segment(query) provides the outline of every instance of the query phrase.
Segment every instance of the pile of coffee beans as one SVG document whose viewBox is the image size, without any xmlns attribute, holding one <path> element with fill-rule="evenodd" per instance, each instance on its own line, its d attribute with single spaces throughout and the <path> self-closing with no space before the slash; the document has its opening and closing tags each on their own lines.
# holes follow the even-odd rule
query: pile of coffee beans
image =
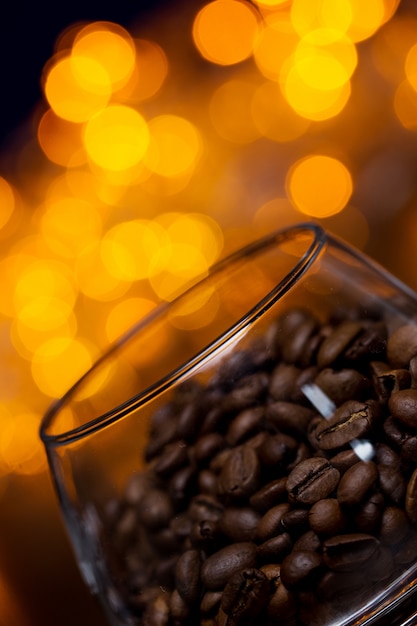
<svg viewBox="0 0 417 626">
<path fill-rule="evenodd" d="M 361 607 L 417 559 L 417 325 L 405 323 L 392 331 L 376 314 L 363 315 L 355 311 L 337 311 L 324 323 L 303 308 L 293 308 L 278 318 L 249 346 L 228 354 L 208 381 L 189 380 L 177 388 L 171 400 L 158 409 L 152 417 L 146 453 L 147 470 L 131 475 L 121 500 L 108 503 L 105 533 L 111 555 L 110 576 L 134 622 L 144 626 L 273 626 L 324 625 Z M 302 393 L 305 384 L 316 384 L 337 407 L 328 420 Z M 374 454 L 371 460 L 361 460 L 350 443 L 358 438 L 372 442 Z"/>
</svg>

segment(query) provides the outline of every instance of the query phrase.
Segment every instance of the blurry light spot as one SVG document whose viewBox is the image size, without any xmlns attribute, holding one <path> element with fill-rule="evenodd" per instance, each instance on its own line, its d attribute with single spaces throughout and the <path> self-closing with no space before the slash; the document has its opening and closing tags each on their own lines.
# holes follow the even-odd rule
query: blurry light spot
<svg viewBox="0 0 417 626">
<path fill-rule="evenodd" d="M 205 327 L 212 322 L 219 310 L 220 306 L 220 302 L 219 297 L 213 287 L 209 286 L 204 288 L 199 288 L 196 292 L 187 295 L 187 297 L 179 301 L 169 313 L 169 321 L 174 327 L 186 330 L 192 330 Z"/>
<path fill-rule="evenodd" d="M 337 213 L 345 207 L 352 193 L 352 180 L 349 170 L 339 160 L 323 155 L 311 155 L 296 162 L 290 170 L 287 176 L 287 187 L 289 196 L 294 204 L 302 213 L 315 217 L 327 217 Z"/>
<path fill-rule="evenodd" d="M 103 109 L 90 119 L 85 126 L 84 139 L 86 149 L 93 162 L 105 169 L 120 171 L 132 167 L 141 161 L 148 147 L 149 137 L 148 127 L 143 117 L 133 108 L 122 105 L 112 105 Z"/>
<path fill-rule="evenodd" d="M 9 467 L 10 472 L 21 474 L 34 474 L 46 469 L 46 458 L 44 452 L 43 446 L 38 434 L 40 422 L 40 416 L 28 410 L 14 415 L 2 428 L 0 438 L 0 457 L 3 463 Z"/>
<path fill-rule="evenodd" d="M 17 280 L 14 290 L 14 306 L 17 313 L 34 300 L 40 297 L 53 298 L 57 298 L 64 301 L 71 307 L 73 306 L 77 295 L 77 290 L 72 276 L 69 270 L 64 264 L 57 261 L 39 259 L 32 261 L 28 266 L 23 268 Z"/>
<path fill-rule="evenodd" d="M 83 164 L 87 159 L 81 138 L 81 125 L 70 122 L 57 116 L 52 109 L 48 109 L 42 117 L 38 126 L 38 142 L 48 159 L 54 163 L 66 167 L 75 167 Z"/>
<path fill-rule="evenodd" d="M 249 3 L 232 0 L 215 0 L 202 7 L 195 18 L 193 26 L 193 36 L 195 44 L 201 55 L 209 61 L 222 65 L 230 65 L 238 63 L 246 59 L 252 54 L 254 42 L 258 31 L 258 19 L 255 12 Z"/>
<path fill-rule="evenodd" d="M 11 185 L 10 185 L 6 179 L 0 176 L 0 229 L 4 227 L 9 220 L 15 208 L 15 195 Z"/>
<path fill-rule="evenodd" d="M 403 127 L 409 130 L 416 131 L 417 129 L 417 92 L 410 84 L 409 80 L 403 80 L 398 86 L 395 93 L 394 102 L 394 109 L 397 117 Z"/>
<path fill-rule="evenodd" d="M 86 27 L 79 32 L 73 46 L 72 51 L 73 55 L 92 59 L 100 63 L 101 66 L 105 68 L 111 82 L 113 91 L 124 85 L 133 71 L 135 60 L 135 50 L 132 39 L 128 32 L 120 27 L 117 28 L 118 32 L 115 32 L 116 28 L 115 24 L 102 22 L 98 22 Z"/>
<path fill-rule="evenodd" d="M 199 132 L 193 124 L 182 117 L 171 115 L 161 115 L 150 120 L 149 125 L 150 139 L 149 148 L 145 158 L 145 164 L 151 171 L 165 177 L 175 177 L 184 174 L 195 166 L 200 155 L 202 144 Z"/>
<path fill-rule="evenodd" d="M 352 14 L 352 18 L 346 33 L 349 38 L 355 42 L 360 42 L 370 37 L 381 27 L 385 20 L 386 11 L 385 9 L 384 0 L 366 0 L 366 3 L 362 0 L 349 0 Z"/>
<path fill-rule="evenodd" d="M 140 219 L 120 223 L 111 228 L 104 236 L 101 243 L 101 252 L 103 261 L 110 274 L 119 279 L 129 282 L 148 278 L 153 271 L 153 267 L 158 268 L 163 261 L 163 257 L 166 253 L 166 248 L 169 243 L 164 229 L 155 222 Z"/>
<path fill-rule="evenodd" d="M 274 19 L 267 20 L 256 39 L 254 47 L 254 59 L 257 66 L 261 73 L 266 77 L 272 80 L 278 80 L 280 76 L 282 65 L 290 56 L 293 53 L 298 41 L 300 39 L 286 13 L 282 15 L 274 16 Z"/>
<path fill-rule="evenodd" d="M 263 136 L 278 142 L 286 142 L 294 140 L 304 134 L 310 126 L 310 122 L 306 118 L 299 116 L 288 103 L 283 96 L 279 85 L 271 81 L 267 81 L 258 87 L 252 99 L 251 108 L 254 123 Z"/>
<path fill-rule="evenodd" d="M 323 219 L 321 223 L 323 227 L 343 238 L 343 239 L 359 249 L 364 249 L 369 239 L 370 231 L 369 224 L 363 213 L 353 206 L 349 205 L 340 212 L 330 217 Z"/>
<path fill-rule="evenodd" d="M 405 63 L 405 71 L 406 77 L 413 89 L 417 92 L 417 43 L 411 47 L 406 56 Z"/>
<path fill-rule="evenodd" d="M 10 334 L 11 339 L 14 348 L 21 358 L 27 361 L 31 361 L 34 354 L 44 342 L 55 336 L 73 338 L 77 331 L 77 322 L 74 312 L 70 309 L 66 303 L 53 301 L 49 300 L 50 308 L 44 318 L 42 318 L 43 308 L 47 304 L 46 299 L 39 298 L 29 305 L 24 308 L 20 314 L 13 319 Z M 48 320 L 52 320 L 50 326 L 48 326 Z"/>
<path fill-rule="evenodd" d="M 417 24 L 417 20 L 408 15 L 397 16 L 385 25 L 378 34 L 378 36 L 373 38 L 370 50 L 375 67 L 382 76 L 397 86 L 404 77 L 404 61 L 410 49 L 416 42 Z"/>
<path fill-rule="evenodd" d="M 248 82 L 234 79 L 226 82 L 215 90 L 211 98 L 209 111 L 211 120 L 219 135 L 228 140 L 239 144 L 249 143 L 259 137 L 259 132 L 253 123 L 250 108 L 250 104 L 251 98 L 254 92 L 254 85 Z"/>
<path fill-rule="evenodd" d="M 294 207 L 290 201 L 286 198 L 274 198 L 261 205 L 255 212 L 253 218 L 253 224 L 258 236 L 262 236 L 284 227 L 289 226 L 302 219 L 299 212 Z"/>
<path fill-rule="evenodd" d="M 295 29 L 301 37 L 316 29 L 325 28 L 335 29 L 341 32 L 346 32 L 352 20 L 352 9 L 350 0 L 293 0 L 290 13 L 292 22 Z"/>
<path fill-rule="evenodd" d="M 99 239 L 102 227 L 101 217 L 97 209 L 86 201 L 80 199 L 68 197 L 62 197 L 50 201 L 46 203 L 41 220 L 41 231 L 48 245 L 59 255 L 68 258 L 74 258 L 89 244 Z"/>
<path fill-rule="evenodd" d="M 134 43 L 136 50 L 136 62 L 131 76 L 125 86 L 119 90 L 118 97 L 126 102 L 136 103 L 150 98 L 156 94 L 161 88 L 168 74 L 168 59 L 163 49 L 156 43 L 152 41 L 144 39 L 135 39 Z"/>
<path fill-rule="evenodd" d="M 65 337 L 56 337 L 43 343 L 34 354 L 31 366 L 32 376 L 39 389 L 46 395 L 54 398 L 62 396 L 92 365 L 92 356 L 90 351 L 84 343 L 79 339 L 72 339 Z"/>
<path fill-rule="evenodd" d="M 130 283 L 115 277 L 109 270 L 102 257 L 101 250 L 101 243 L 94 243 L 85 248 L 76 260 L 74 270 L 75 275 L 79 289 L 86 296 L 94 300 L 101 302 L 108 302 L 120 297 L 126 292 L 130 285 Z"/>
<path fill-rule="evenodd" d="M 59 327 L 69 318 L 72 313 L 72 307 L 66 301 L 56 298 L 41 296 L 30 301 L 19 310 L 17 317 L 24 325 L 34 330 L 47 331 L 51 331 Z"/>
<path fill-rule="evenodd" d="M 141 297 L 134 297 L 123 300 L 113 307 L 107 317 L 105 333 L 109 341 L 113 342 L 142 319 L 156 306 L 155 302 L 147 298 Z"/>
<path fill-rule="evenodd" d="M 56 62 L 48 72 L 44 87 L 45 95 L 51 107 L 58 116 L 72 122 L 85 122 L 95 113 L 106 105 L 111 95 L 111 83 L 108 75 L 103 66 L 94 59 L 72 55 L 71 57 L 65 57 Z"/>
</svg>

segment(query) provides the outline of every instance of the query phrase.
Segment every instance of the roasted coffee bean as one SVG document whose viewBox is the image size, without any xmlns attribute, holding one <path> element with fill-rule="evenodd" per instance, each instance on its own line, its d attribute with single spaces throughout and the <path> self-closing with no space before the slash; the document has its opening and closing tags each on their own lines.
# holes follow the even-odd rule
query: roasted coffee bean
<svg viewBox="0 0 417 626">
<path fill-rule="evenodd" d="M 290 507 L 289 503 L 283 503 L 275 506 L 268 510 L 259 521 L 257 528 L 257 536 L 262 542 L 278 534 L 284 530 L 281 523 L 284 515 L 289 511 Z"/>
<path fill-rule="evenodd" d="M 293 546 L 293 542 L 290 536 L 287 532 L 281 532 L 283 533 L 270 538 L 257 546 L 256 560 L 260 563 L 269 563 L 276 560 L 281 561 L 291 550 Z"/>
<path fill-rule="evenodd" d="M 215 590 L 223 588 L 233 574 L 242 569 L 254 567 L 256 562 L 256 544 L 252 542 L 242 542 L 238 543 L 230 544 L 211 555 L 204 562 L 201 569 L 201 576 L 203 583 L 208 590 Z"/>
<path fill-rule="evenodd" d="M 190 618 L 191 612 L 191 608 L 189 604 L 182 598 L 177 589 L 174 589 L 170 597 L 169 602 L 169 606 L 170 614 L 173 618 L 174 622 L 179 624 L 183 623 Z"/>
<path fill-rule="evenodd" d="M 193 604 L 199 599 L 201 590 L 201 577 L 200 579 L 201 562 L 200 551 L 193 549 L 184 552 L 178 559 L 176 563 L 175 576 L 175 586 L 182 599 L 189 604 Z"/>
<path fill-rule="evenodd" d="M 234 573 L 230 578 L 225 587 L 221 601 L 221 608 L 229 618 L 226 623 L 231 626 L 237 626 L 246 623 L 262 612 L 269 600 L 270 592 L 270 585 L 268 580 L 264 573 L 258 569 L 254 568 L 245 568 Z"/>
<path fill-rule="evenodd" d="M 277 367 L 272 372 L 269 385 L 269 395 L 275 400 L 290 401 L 294 395 L 299 376 L 302 370 L 296 366 L 283 363 L 279 363 Z"/>
<path fill-rule="evenodd" d="M 268 405 L 266 409 L 266 425 L 277 430 L 296 437 L 304 437 L 309 424 L 316 412 L 305 406 L 291 402 L 277 401 Z"/>
<path fill-rule="evenodd" d="M 358 462 L 358 457 L 356 453 L 352 448 L 348 448 L 350 449 L 343 450 L 334 455 L 330 459 L 331 464 L 339 471 L 341 475 L 345 473 L 345 471 Z"/>
<path fill-rule="evenodd" d="M 287 482 L 287 488 L 290 502 L 298 502 L 302 504 L 312 504 L 323 498 L 328 497 L 336 488 L 338 484 L 340 476 L 339 472 L 326 459 L 317 457 L 313 457 L 298 464 L 292 471 L 288 477 Z"/>
<path fill-rule="evenodd" d="M 375 457 L 374 459 L 377 464 L 395 468 L 397 470 L 400 466 L 400 460 L 399 456 L 395 450 L 383 442 L 377 442 L 375 446 Z"/>
<path fill-rule="evenodd" d="M 323 418 L 316 427 L 314 433 L 319 448 L 325 451 L 331 451 L 342 447 L 357 438 L 366 438 L 379 415 L 379 411 L 377 403 L 372 400 L 361 402 L 352 400 L 346 402 L 337 409 L 331 417 L 327 420 Z"/>
<path fill-rule="evenodd" d="M 417 429 L 417 389 L 403 389 L 391 395 L 389 399 L 388 404 L 391 414 L 408 428 Z"/>
<path fill-rule="evenodd" d="M 293 456 L 297 447 L 297 443 L 294 438 L 279 432 L 277 435 L 267 435 L 258 450 L 258 456 L 262 465 L 269 467 L 285 466 Z"/>
<path fill-rule="evenodd" d="M 281 622 L 286 625 L 291 624 L 296 615 L 297 609 L 297 602 L 295 594 L 287 589 L 283 584 L 279 584 L 271 597 L 266 610 L 266 614 L 272 621 L 272 623 Z"/>
<path fill-rule="evenodd" d="M 224 400 L 224 406 L 229 410 L 242 410 L 251 406 L 259 402 L 265 397 L 269 383 L 269 376 L 264 372 L 257 372 L 239 379 Z"/>
<path fill-rule="evenodd" d="M 287 491 L 286 487 L 287 483 L 287 477 L 282 477 L 268 483 L 250 497 L 250 504 L 256 511 L 265 512 L 272 507 L 286 499 L 287 495 Z"/>
<path fill-rule="evenodd" d="M 382 399 L 386 400 L 393 394 L 403 389 L 409 388 L 411 384 L 411 377 L 410 372 L 406 369 L 395 369 L 382 372 L 377 376 L 377 391 Z"/>
<path fill-rule="evenodd" d="M 235 448 L 225 461 L 219 477 L 219 493 L 224 497 L 233 501 L 245 499 L 249 497 L 259 488 L 260 466 L 257 454 L 253 448 L 245 446 L 238 447 L 240 448 Z"/>
<path fill-rule="evenodd" d="M 174 509 L 171 499 L 167 493 L 161 489 L 154 488 L 144 494 L 137 507 L 138 515 L 145 526 L 151 529 L 156 529 L 168 525 L 174 514 Z"/>
<path fill-rule="evenodd" d="M 403 509 L 393 506 L 387 506 L 383 512 L 380 525 L 380 539 L 382 544 L 390 546 L 401 542 L 407 534 L 410 528 L 409 520 Z"/>
<path fill-rule="evenodd" d="M 346 518 L 344 513 L 341 508 L 338 500 L 334 498 L 326 498 L 318 501 L 312 506 L 308 514 L 309 523 L 312 530 L 319 535 L 327 535 L 327 536 L 340 534 L 346 526 Z"/>
<path fill-rule="evenodd" d="M 281 353 L 283 361 L 290 364 L 297 364 L 301 361 L 305 362 L 305 356 L 306 346 L 314 335 L 318 328 L 318 321 L 311 315 L 306 315 L 303 321 L 298 324 L 293 330 L 289 332 L 285 338 L 281 349 Z"/>
<path fill-rule="evenodd" d="M 375 533 L 380 525 L 383 511 L 385 507 L 385 501 L 384 496 L 379 491 L 368 496 L 355 512 L 353 516 L 353 520 L 357 531 L 364 533 Z"/>
<path fill-rule="evenodd" d="M 354 340 L 344 353 L 344 358 L 355 363 L 362 361 L 370 361 L 379 358 L 385 357 L 387 338 L 387 330 L 385 324 L 379 321 L 373 322 L 368 322 L 365 323 L 361 333 Z"/>
<path fill-rule="evenodd" d="M 253 355 L 251 350 L 237 350 L 228 356 L 228 358 L 222 361 L 214 377 L 210 382 L 210 386 L 213 387 L 219 386 L 228 390 L 237 384 L 240 379 L 255 371 L 255 367 L 253 359 Z"/>
<path fill-rule="evenodd" d="M 222 596 L 222 591 L 208 591 L 203 595 L 200 606 L 201 613 L 205 616 L 210 615 L 214 615 L 218 611 L 220 604 Z"/>
<path fill-rule="evenodd" d="M 190 519 L 194 521 L 209 521 L 218 522 L 223 514 L 224 507 L 214 496 L 207 494 L 200 494 L 192 499 L 188 510 Z"/>
<path fill-rule="evenodd" d="M 265 412 L 264 407 L 251 407 L 240 412 L 232 421 L 226 433 L 225 438 L 227 443 L 234 446 L 245 441 L 247 439 L 259 431 L 263 424 L 263 420 Z"/>
<path fill-rule="evenodd" d="M 338 486 L 337 493 L 338 502 L 344 507 L 355 506 L 362 502 L 367 494 L 378 480 L 378 470 L 376 465 L 371 461 L 360 461 L 348 469 L 341 478 Z"/>
<path fill-rule="evenodd" d="M 201 494 L 208 494 L 217 495 L 218 479 L 215 473 L 207 469 L 205 471 L 204 469 L 199 472 L 197 480 L 198 480 L 198 489 Z"/>
<path fill-rule="evenodd" d="M 400 466 L 396 466 L 381 464 L 377 466 L 379 478 L 379 485 L 382 492 L 387 500 L 388 501 L 398 505 L 403 502 L 406 490 L 406 481 L 404 476 L 400 469 Z"/>
<path fill-rule="evenodd" d="M 406 491 L 405 506 L 405 510 L 410 520 L 413 524 L 417 524 L 417 469 L 415 469 L 410 478 L 407 485 Z"/>
<path fill-rule="evenodd" d="M 153 465 L 153 470 L 158 477 L 165 478 L 169 476 L 174 472 L 185 465 L 188 460 L 188 454 L 187 445 L 184 440 L 178 440 L 165 446 L 160 456 L 155 461 Z"/>
<path fill-rule="evenodd" d="M 198 438 L 194 447 L 194 459 L 197 464 L 202 465 L 208 462 L 219 452 L 226 447 L 226 442 L 223 436 L 218 433 L 209 433 Z"/>
<path fill-rule="evenodd" d="M 353 577 L 351 572 L 341 572 L 327 571 L 320 580 L 317 587 L 317 592 L 318 596 L 321 601 L 331 601 L 340 602 L 341 598 L 348 599 L 352 601 L 359 596 L 357 594 L 362 592 L 364 587 L 369 583 L 364 572 L 358 570 Z"/>
<path fill-rule="evenodd" d="M 309 513 L 308 509 L 300 508 L 294 508 L 296 509 L 291 509 L 284 513 L 281 520 L 281 526 L 293 537 L 300 535 L 308 529 L 309 521 L 308 522 Z"/>
<path fill-rule="evenodd" d="M 168 491 L 174 504 L 177 505 L 186 499 L 192 497 L 195 493 L 197 489 L 197 479 L 196 468 L 188 464 L 187 466 L 183 467 L 176 472 L 168 482 Z"/>
<path fill-rule="evenodd" d="M 417 355 L 417 325 L 411 324 L 407 324 L 400 327 L 392 333 L 388 339 L 387 346 L 387 358 L 393 368 L 406 368 L 408 365 L 411 358 Z"/>
<path fill-rule="evenodd" d="M 370 380 L 357 370 L 344 368 L 345 369 L 337 370 L 330 368 L 323 368 L 315 378 L 314 383 L 338 406 L 349 400 L 362 400 L 368 392 L 370 387 Z"/>
<path fill-rule="evenodd" d="M 321 541 L 318 535 L 314 531 L 310 529 L 301 535 L 295 542 L 293 546 L 293 551 L 307 551 L 320 552 L 322 547 Z"/>
<path fill-rule="evenodd" d="M 325 368 L 335 363 L 353 341 L 362 331 L 362 326 L 359 322 L 347 320 L 347 321 L 342 322 L 336 327 L 332 331 L 323 341 L 319 349 L 317 356 L 317 362 L 320 368 Z"/>
<path fill-rule="evenodd" d="M 261 515 L 250 507 L 227 507 L 224 512 L 220 520 L 219 525 L 221 532 L 233 542 L 238 542 L 253 541 L 256 537 L 258 525 L 261 518 Z"/>
<path fill-rule="evenodd" d="M 183 407 L 177 418 L 177 435 L 179 439 L 189 440 L 193 439 L 197 434 L 201 425 L 203 417 L 203 409 L 197 399 L 192 398 L 190 402 Z"/>
<path fill-rule="evenodd" d="M 314 588 L 314 583 L 323 566 L 321 557 L 317 552 L 304 550 L 293 551 L 289 555 L 285 557 L 281 565 L 281 579 L 286 588 L 292 590 L 301 590 Z"/>
<path fill-rule="evenodd" d="M 325 564 L 332 570 L 338 572 L 346 572 L 355 571 L 359 569 L 376 554 L 379 549 L 380 543 L 378 539 L 373 535 L 361 533 L 352 533 L 348 534 L 337 535 L 325 540 L 323 544 L 323 556 Z"/>
<path fill-rule="evenodd" d="M 217 550 L 220 546 L 222 538 L 222 531 L 221 533 L 219 522 L 216 522 L 209 520 L 194 522 L 190 530 L 189 537 L 190 542 L 193 547 L 203 550 L 207 553 L 211 553 Z"/>
</svg>

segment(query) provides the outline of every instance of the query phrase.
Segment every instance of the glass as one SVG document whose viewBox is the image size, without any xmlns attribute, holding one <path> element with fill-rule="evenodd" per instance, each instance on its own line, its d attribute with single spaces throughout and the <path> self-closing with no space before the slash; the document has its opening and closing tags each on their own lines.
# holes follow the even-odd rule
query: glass
<svg viewBox="0 0 417 626">
<path fill-rule="evenodd" d="M 100 600 L 110 625 L 116 626 L 227 625 L 251 624 L 296 626 L 305 625 L 413 624 L 417 567 L 417 295 L 357 251 L 313 224 L 301 224 L 269 235 L 226 258 L 171 303 L 165 303 L 113 345 L 92 368 L 45 416 L 40 429 L 64 520 L 84 579 Z"/>
</svg>

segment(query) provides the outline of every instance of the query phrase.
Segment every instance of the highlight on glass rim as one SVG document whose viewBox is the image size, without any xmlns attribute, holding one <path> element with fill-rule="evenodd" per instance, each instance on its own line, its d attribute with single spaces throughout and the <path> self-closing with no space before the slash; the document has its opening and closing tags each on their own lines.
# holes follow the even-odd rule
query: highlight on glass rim
<svg viewBox="0 0 417 626">
<path fill-rule="evenodd" d="M 413 0 L 204 0 L 189 3 L 160 0 L 128 22 L 102 7 L 99 12 L 87 2 L 82 14 L 60 29 L 38 79 L 40 98 L 25 122 L 0 149 L 0 339 L 0 502 L 5 513 L 0 519 L 0 621 L 11 626 L 71 626 L 76 621 L 117 626 L 244 626 L 258 621 L 262 626 L 409 625 L 413 623 L 415 548 L 415 335 L 416 247 L 417 12 Z"/>
</svg>

